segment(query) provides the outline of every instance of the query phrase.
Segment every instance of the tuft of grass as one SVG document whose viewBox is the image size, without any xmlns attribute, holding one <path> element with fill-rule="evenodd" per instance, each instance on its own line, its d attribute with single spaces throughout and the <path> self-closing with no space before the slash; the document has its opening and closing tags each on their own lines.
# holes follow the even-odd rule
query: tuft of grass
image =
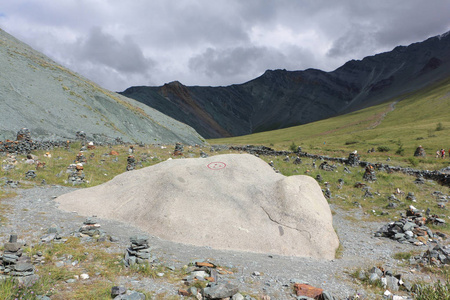
<svg viewBox="0 0 450 300">
<path fill-rule="evenodd" d="M 439 278 L 435 283 L 431 284 L 423 283 L 419 283 L 414 286 L 415 300 L 437 300 L 450 299 L 450 280 L 448 272 L 444 272 L 444 279 L 441 281 Z"/>
</svg>

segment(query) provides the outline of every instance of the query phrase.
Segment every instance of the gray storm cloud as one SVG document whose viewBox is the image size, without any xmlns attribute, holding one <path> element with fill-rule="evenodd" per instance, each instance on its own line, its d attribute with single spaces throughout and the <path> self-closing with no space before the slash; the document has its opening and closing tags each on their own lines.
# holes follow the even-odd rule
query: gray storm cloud
<svg viewBox="0 0 450 300">
<path fill-rule="evenodd" d="M 226 85 L 248 81 L 262 74 L 266 69 L 279 69 L 298 70 L 314 68 L 330 71 L 340 66 L 350 59 L 361 59 L 366 56 L 390 50 L 399 45 L 407 45 L 450 30 L 450 0 L 436 0 L 431 3 L 420 0 L 357 0 L 330 1 L 326 0 L 271 1 L 241 0 L 198 0 L 180 1 L 174 0 L 124 1 L 113 0 L 103 1 L 73 0 L 62 1 L 40 0 L 22 0 L 18 1 L 0 0 L 0 27 L 58 62 L 109 89 L 119 91 L 134 85 L 159 85 L 176 80 L 188 85 Z"/>
<path fill-rule="evenodd" d="M 156 64 L 153 60 L 144 56 L 143 52 L 137 44 L 127 35 L 123 40 L 119 40 L 112 35 L 104 32 L 98 27 L 93 27 L 86 38 L 80 38 L 74 46 L 78 51 L 76 53 L 77 57 L 83 61 L 88 61 L 95 65 L 100 64 L 111 68 L 119 72 L 145 74 Z"/>
</svg>

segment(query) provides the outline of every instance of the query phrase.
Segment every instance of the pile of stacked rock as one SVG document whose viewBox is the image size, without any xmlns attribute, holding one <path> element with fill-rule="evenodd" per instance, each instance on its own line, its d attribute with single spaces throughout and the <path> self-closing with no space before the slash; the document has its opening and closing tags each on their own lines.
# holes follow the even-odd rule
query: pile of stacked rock
<svg viewBox="0 0 450 300">
<path fill-rule="evenodd" d="M 127 171 L 131 171 L 135 169 L 136 165 L 136 161 L 134 156 L 133 155 L 129 155 L 127 158 L 127 165 L 126 169 Z"/>
<path fill-rule="evenodd" d="M 33 179 L 37 176 L 35 171 L 33 170 L 28 170 L 25 174 L 25 178 L 28 179 Z"/>
<path fill-rule="evenodd" d="M 438 244 L 433 248 L 426 251 L 421 255 L 416 256 L 411 258 L 410 261 L 411 264 L 422 264 L 427 265 L 427 264 L 439 266 L 444 265 L 449 265 L 450 263 L 450 245 L 442 246 Z"/>
<path fill-rule="evenodd" d="M 376 181 L 376 176 L 375 171 L 373 166 L 369 164 L 369 165 L 366 166 L 364 175 L 363 176 L 363 180 L 370 182 L 372 182 Z"/>
<path fill-rule="evenodd" d="M 418 246 L 426 244 L 432 239 L 437 240 L 442 238 L 438 235 L 433 233 L 425 224 L 431 223 L 437 225 L 441 224 L 441 225 L 445 224 L 445 221 L 435 215 L 430 216 L 427 218 L 423 217 L 421 212 L 412 206 L 406 211 L 407 216 L 397 221 L 388 223 L 378 230 L 375 234 L 376 237 L 387 237 L 402 243 L 410 243 Z"/>
<path fill-rule="evenodd" d="M 419 157 L 425 157 L 426 155 L 426 153 L 423 147 L 420 144 L 420 146 L 416 148 L 414 155 L 414 156 Z"/>
<path fill-rule="evenodd" d="M 320 169 L 327 171 L 333 171 L 337 169 L 338 168 L 334 165 L 329 165 L 327 161 L 322 162 L 319 166 L 319 170 Z"/>
<path fill-rule="evenodd" d="M 200 299 L 244 299 L 244 297 L 240 294 L 238 285 L 227 280 L 221 280 L 220 275 L 228 275 L 233 273 L 223 268 L 217 266 L 209 261 L 198 260 L 189 264 L 187 271 L 188 275 L 183 280 L 185 285 L 190 286 L 187 290 L 183 289 L 178 289 L 178 294 L 184 296 L 191 296 Z M 200 290 L 194 286 L 196 282 L 205 282 L 207 286 Z"/>
<path fill-rule="evenodd" d="M 148 244 L 148 238 L 144 236 L 132 236 L 130 238 L 131 246 L 128 248 L 126 250 L 123 261 L 124 265 L 128 267 L 135 264 L 143 264 L 146 262 L 153 262 L 157 259 L 151 255 L 151 249 Z"/>
<path fill-rule="evenodd" d="M 101 225 L 93 218 L 88 217 L 83 223 L 83 226 L 79 228 L 79 233 L 81 237 L 89 237 L 98 239 L 106 235 L 104 231 L 100 229 Z"/>
<path fill-rule="evenodd" d="M 293 164 L 302 164 L 302 162 L 301 158 L 297 156 L 293 162 Z"/>
<path fill-rule="evenodd" d="M 354 167 L 359 166 L 360 162 L 360 156 L 355 152 L 353 152 L 349 154 L 347 162 L 348 165 Z"/>
<path fill-rule="evenodd" d="M 361 271 L 358 277 L 363 280 L 367 280 L 371 283 L 376 283 L 374 282 L 380 281 L 383 287 L 387 289 L 391 292 L 396 292 L 401 287 L 407 291 L 411 291 L 412 287 L 412 284 L 403 280 L 401 274 L 394 275 L 392 271 L 384 269 L 385 268 L 378 266 L 380 267 L 374 267 L 370 269 L 367 273 L 365 271 Z M 398 299 L 404 299 L 403 297 Z"/>
<path fill-rule="evenodd" d="M 181 143 L 177 142 L 175 146 L 175 148 L 173 154 L 175 156 L 179 156 L 183 155 L 184 149 L 183 145 Z"/>
<path fill-rule="evenodd" d="M 5 275 L 11 276 L 17 280 L 21 284 L 30 285 L 37 281 L 38 275 L 34 274 L 34 267 L 29 257 L 23 254 L 22 245 L 24 244 L 17 241 L 17 235 L 11 234 L 8 242 L 4 244 L 4 251 L 1 257 L 1 261 L 0 270 Z"/>
<path fill-rule="evenodd" d="M 68 182 L 71 183 L 73 184 L 71 185 L 78 185 L 86 182 L 85 180 L 84 167 L 81 162 L 76 164 L 71 164 L 67 169 L 67 173 L 69 173 L 68 178 Z"/>
</svg>

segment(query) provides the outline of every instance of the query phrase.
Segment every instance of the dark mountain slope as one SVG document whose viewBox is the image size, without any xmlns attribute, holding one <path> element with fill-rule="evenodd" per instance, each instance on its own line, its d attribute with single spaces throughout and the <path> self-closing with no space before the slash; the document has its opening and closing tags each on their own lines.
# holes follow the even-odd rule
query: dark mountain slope
<svg viewBox="0 0 450 300">
<path fill-rule="evenodd" d="M 178 82 L 172 82 L 160 87 L 131 87 L 120 94 L 135 99 L 193 127 L 206 138 L 234 136 L 303 124 L 368 107 L 382 102 L 407 92 L 412 92 L 432 83 L 450 76 L 450 33 L 442 35 L 430 38 L 425 41 L 407 46 L 399 46 L 389 52 L 367 57 L 360 61 L 352 60 L 332 72 L 310 69 L 302 71 L 268 70 L 262 76 L 243 84 L 224 87 L 187 87 Z"/>
<path fill-rule="evenodd" d="M 192 144 L 198 144 L 203 142 L 202 137 L 190 127 L 164 115 L 158 111 L 134 100 L 106 90 L 92 82 L 56 63 L 0 29 L 0 140 L 7 139 L 15 139 L 17 131 L 23 127 L 30 128 L 33 139 L 74 139 L 77 131 L 85 131 L 89 140 L 102 141 L 111 141 L 118 137 L 127 142 L 164 143 L 171 143 L 180 142 Z"/>
</svg>

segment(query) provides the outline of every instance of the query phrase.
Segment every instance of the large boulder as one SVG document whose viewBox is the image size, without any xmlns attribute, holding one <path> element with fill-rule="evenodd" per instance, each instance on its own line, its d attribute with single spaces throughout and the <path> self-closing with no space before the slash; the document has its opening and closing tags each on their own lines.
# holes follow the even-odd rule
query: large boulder
<svg viewBox="0 0 450 300">
<path fill-rule="evenodd" d="M 82 215 L 114 219 L 133 224 L 150 233 L 163 239 L 184 243 L 223 249 L 228 249 L 296 256 L 332 259 L 339 244 L 337 236 L 332 226 L 332 216 L 328 204 L 315 180 L 308 176 L 285 176 L 275 172 L 266 162 L 252 155 L 246 154 L 229 154 L 206 158 L 169 160 L 150 167 L 121 174 L 110 181 L 99 186 L 75 191 L 57 198 L 60 208 L 69 211 L 75 210 Z"/>
</svg>

